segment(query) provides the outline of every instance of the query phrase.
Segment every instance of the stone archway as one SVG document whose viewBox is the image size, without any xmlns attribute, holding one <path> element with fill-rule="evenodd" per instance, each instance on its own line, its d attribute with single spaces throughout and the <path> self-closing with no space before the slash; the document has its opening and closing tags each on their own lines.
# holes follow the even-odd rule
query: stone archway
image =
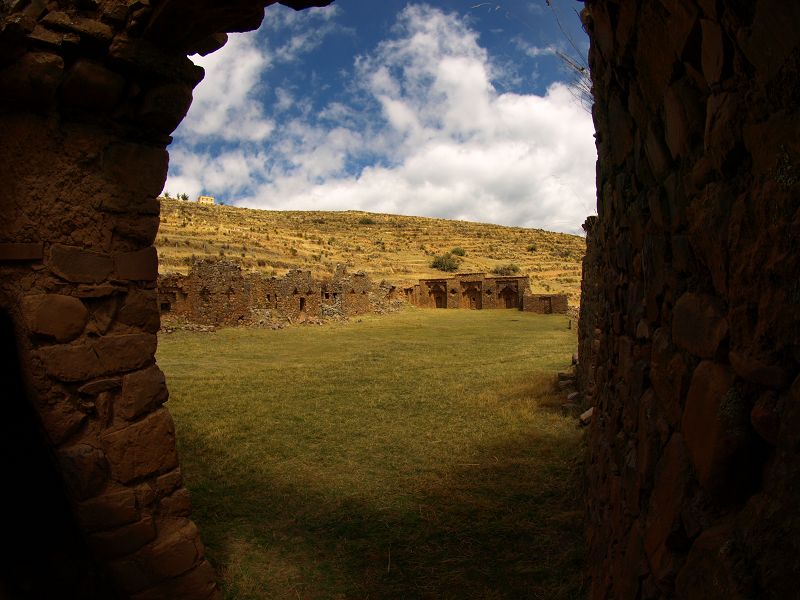
<svg viewBox="0 0 800 600">
<path fill-rule="evenodd" d="M 792 516 L 798 504 L 798 415 L 800 411 L 798 253 L 798 82 L 800 4 L 775 0 L 732 2 L 647 0 L 641 3 L 589 0 L 583 17 L 590 34 L 598 151 L 598 218 L 587 223 L 588 249 L 584 272 L 578 375 L 596 415 L 589 434 L 588 504 L 592 598 L 653 598 L 677 595 L 790 597 L 794 592 L 800 530 Z M 95 555 L 124 597 L 209 599 L 218 595 L 190 510 L 178 463 L 164 377 L 154 362 L 158 316 L 154 239 L 158 224 L 157 196 L 166 177 L 168 137 L 185 115 L 202 74 L 186 54 L 213 51 L 225 43 L 225 32 L 255 30 L 270 0 L 45 3 L 19 0 L 3 3 L 0 15 L 0 181 L 3 185 L 0 231 L 0 295 L 6 298 L 23 353 L 24 388 L 68 482 L 67 494 L 74 514 Z M 295 9 L 329 2 L 286 0 Z"/>
</svg>

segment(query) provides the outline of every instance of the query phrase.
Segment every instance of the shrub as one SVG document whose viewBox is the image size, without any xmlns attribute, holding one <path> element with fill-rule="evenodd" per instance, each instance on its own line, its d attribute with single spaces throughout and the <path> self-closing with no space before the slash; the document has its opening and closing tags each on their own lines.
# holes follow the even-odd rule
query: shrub
<svg viewBox="0 0 800 600">
<path fill-rule="evenodd" d="M 530 243 L 527 247 L 527 251 L 531 253 L 532 253 L 536 252 L 538 248 L 536 243 Z"/>
<path fill-rule="evenodd" d="M 464 257 L 466 255 L 466 251 L 463 248 L 459 247 L 455 247 L 449 252 L 452 254 L 460 257 Z"/>
<path fill-rule="evenodd" d="M 372 225 L 377 223 L 373 218 L 366 216 L 359 219 L 358 223 L 362 225 Z"/>
<path fill-rule="evenodd" d="M 430 266 L 441 271 L 450 272 L 457 271 L 460 263 L 460 259 L 449 252 L 444 254 L 435 256 Z"/>
<path fill-rule="evenodd" d="M 492 273 L 497 275 L 506 276 L 514 275 L 520 271 L 520 267 L 514 263 L 509 263 L 509 264 L 498 266 L 492 269 Z"/>
</svg>

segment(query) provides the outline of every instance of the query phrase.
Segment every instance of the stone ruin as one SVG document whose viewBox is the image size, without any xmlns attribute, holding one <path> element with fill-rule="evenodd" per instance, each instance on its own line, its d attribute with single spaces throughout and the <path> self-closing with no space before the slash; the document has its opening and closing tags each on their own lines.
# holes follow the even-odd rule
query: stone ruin
<svg viewBox="0 0 800 600">
<path fill-rule="evenodd" d="M 587 0 L 583 15 L 590 37 L 598 152 L 598 217 L 589 221 L 580 326 L 578 374 L 587 403 L 595 408 L 588 436 L 587 503 L 591 599 L 796 598 L 796 575 L 800 570 L 800 442 L 800 251 L 800 135 L 800 3 L 781 0 Z M 171 133 L 185 115 L 202 72 L 186 55 L 213 52 L 226 42 L 226 32 L 255 30 L 270 0 L 105 0 L 89 1 L 1 0 L 0 15 L 0 180 L 4 185 L 0 246 L 0 369 L 5 396 L 1 459 L 9 487 L 2 499 L 6 554 L 0 571 L 5 596 L 158 599 L 219 598 L 182 482 L 164 378 L 154 361 L 159 316 L 155 238 Z M 327 4 L 327 0 L 284 0 L 293 8 Z"/>
<path fill-rule="evenodd" d="M 299 322 L 326 317 L 351 317 L 372 312 L 393 300 L 395 288 L 374 286 L 370 278 L 363 272 L 349 274 L 343 266 L 339 265 L 329 280 L 318 281 L 312 278 L 310 271 L 291 270 L 283 277 L 269 277 L 257 272 L 243 272 L 239 264 L 225 260 L 203 260 L 194 262 L 188 275 L 174 274 L 160 276 L 158 280 L 158 298 L 162 321 L 184 320 L 191 323 L 216 326 L 255 326 L 286 321 Z"/>
<path fill-rule="evenodd" d="M 492 277 L 482 273 L 464 273 L 445 278 L 436 278 L 420 279 L 418 284 L 403 289 L 407 301 L 413 305 L 425 308 L 507 309 L 514 309 L 543 314 L 566 314 L 568 309 L 567 296 L 562 294 L 531 294 L 529 276 L 504 276 Z"/>
</svg>

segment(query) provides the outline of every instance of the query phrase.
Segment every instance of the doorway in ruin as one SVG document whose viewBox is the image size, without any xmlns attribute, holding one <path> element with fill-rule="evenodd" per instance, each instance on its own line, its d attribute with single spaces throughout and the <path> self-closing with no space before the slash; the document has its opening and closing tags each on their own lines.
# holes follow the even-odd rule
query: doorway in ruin
<svg viewBox="0 0 800 600">
<path fill-rule="evenodd" d="M 302 314 L 305 310 L 306 301 L 305 297 L 300 297 L 299 302 L 299 309 Z"/>
<path fill-rule="evenodd" d="M 552 314 L 552 300 L 549 296 L 540 298 L 540 312 L 544 314 Z"/>
<path fill-rule="evenodd" d="M 479 284 L 475 283 L 462 283 L 462 296 L 463 306 L 470 309 L 475 310 L 482 308 L 482 299 Z"/>
<path fill-rule="evenodd" d="M 0 424 L 0 458 L 5 486 L 0 498 L 3 538 L 7 556 L 0 564 L 0 598 L 121 598 L 92 557 L 68 501 L 65 484 L 57 464 L 65 476 L 86 477 L 76 471 L 80 468 L 79 450 L 63 452 L 57 460 L 24 384 L 13 322 L 6 312 L 0 310 L 0 383 L 2 387 L 4 416 Z"/>
<path fill-rule="evenodd" d="M 499 295 L 501 306 L 503 306 L 507 309 L 511 309 L 518 308 L 518 295 L 517 291 L 510 286 L 506 286 L 500 293 Z"/>
<path fill-rule="evenodd" d="M 429 292 L 429 296 L 432 297 L 435 308 L 447 308 L 447 296 L 446 287 L 442 284 L 434 284 L 431 288 Z"/>
</svg>

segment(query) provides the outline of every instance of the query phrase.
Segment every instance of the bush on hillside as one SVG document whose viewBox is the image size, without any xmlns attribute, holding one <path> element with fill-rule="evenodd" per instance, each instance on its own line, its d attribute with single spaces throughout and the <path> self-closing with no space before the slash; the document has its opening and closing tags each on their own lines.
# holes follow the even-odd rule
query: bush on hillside
<svg viewBox="0 0 800 600">
<path fill-rule="evenodd" d="M 538 249 L 537 244 L 535 243 L 530 243 L 527 247 L 527 251 L 531 253 L 533 253 L 537 251 Z"/>
<path fill-rule="evenodd" d="M 438 270 L 448 272 L 453 272 L 457 271 L 460 263 L 460 259 L 449 252 L 444 254 L 435 256 L 430 266 Z"/>
<path fill-rule="evenodd" d="M 449 252 L 452 254 L 460 257 L 464 257 L 466 255 L 466 251 L 463 248 L 459 247 L 455 247 Z"/>
<path fill-rule="evenodd" d="M 378 223 L 373 218 L 366 216 L 359 219 L 358 223 L 362 225 L 372 225 Z"/>
<path fill-rule="evenodd" d="M 492 269 L 492 273 L 497 275 L 504 276 L 510 276 L 519 273 L 520 268 L 517 264 L 513 263 L 509 263 L 509 264 L 498 266 Z"/>
</svg>

